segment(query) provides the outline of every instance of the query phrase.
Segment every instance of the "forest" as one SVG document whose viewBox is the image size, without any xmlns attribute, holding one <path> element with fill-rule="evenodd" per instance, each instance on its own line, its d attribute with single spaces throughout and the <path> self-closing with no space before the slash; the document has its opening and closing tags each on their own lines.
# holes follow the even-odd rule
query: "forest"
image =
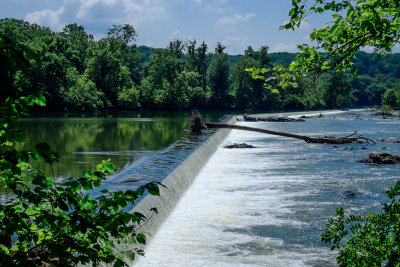
<svg viewBox="0 0 400 267">
<path fill-rule="evenodd" d="M 270 53 L 267 44 L 256 50 L 250 46 L 240 55 L 228 55 L 225 51 L 226 47 L 219 42 L 215 48 L 208 47 L 205 42 L 172 40 L 166 48 L 154 48 L 136 45 L 137 33 L 132 25 L 113 25 L 105 34 L 104 38 L 97 40 L 81 26 L 74 24 L 67 24 L 61 32 L 55 32 L 47 28 L 21 20 L 9 18 L 0 20 L 0 32 L 14 41 L 25 45 L 38 54 L 42 62 L 41 67 L 34 63 L 29 75 L 23 75 L 21 69 L 12 74 L 0 68 L 0 80 L 3 89 L 0 93 L 0 102 L 9 96 L 16 97 L 33 94 L 38 91 L 44 92 L 47 102 L 47 111 L 86 111 L 156 109 L 177 109 L 198 108 L 217 109 L 294 110 L 356 107 L 386 105 L 395 108 L 400 108 L 400 54 L 392 54 L 388 57 L 379 57 L 375 54 L 358 52 L 354 64 L 358 69 L 358 76 L 341 72 L 327 72 L 306 87 L 300 85 L 310 84 L 307 77 L 299 81 L 300 89 L 292 87 L 276 90 L 267 89 L 263 80 L 254 80 L 245 69 L 254 67 L 272 69 L 278 65 L 286 66 L 295 59 L 296 53 Z M 266 72 L 263 78 L 267 80 L 274 73 Z"/>
</svg>

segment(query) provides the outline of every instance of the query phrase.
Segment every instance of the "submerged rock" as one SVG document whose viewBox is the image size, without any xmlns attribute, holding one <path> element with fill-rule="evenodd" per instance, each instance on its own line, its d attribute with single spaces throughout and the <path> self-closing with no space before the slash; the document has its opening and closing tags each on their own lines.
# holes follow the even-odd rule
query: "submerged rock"
<svg viewBox="0 0 400 267">
<path fill-rule="evenodd" d="M 258 148 L 256 147 L 255 146 L 244 143 L 239 144 L 235 143 L 231 145 L 227 145 L 223 147 L 226 148 L 230 149 L 234 148 Z"/>
<path fill-rule="evenodd" d="M 339 147 L 335 145 L 331 147 L 334 148 L 344 150 L 355 150 L 358 148 L 352 147 Z M 368 149 L 364 147 L 363 147 L 360 149 Z"/>
<path fill-rule="evenodd" d="M 314 118 L 316 117 L 314 116 L 309 116 L 303 115 L 299 118 L 301 119 Z"/>
<path fill-rule="evenodd" d="M 355 193 L 351 191 L 345 191 L 343 194 L 344 196 L 349 197 L 355 197 Z"/>
<path fill-rule="evenodd" d="M 396 143 L 400 143 L 400 142 L 397 138 L 393 137 L 390 137 L 385 140 L 383 138 L 379 138 L 375 141 L 382 142 L 389 142 Z"/>
<path fill-rule="evenodd" d="M 400 163 L 400 157 L 396 155 L 388 154 L 390 153 L 385 153 L 379 154 L 369 153 L 367 157 L 367 158 L 357 161 L 363 163 L 376 164 L 380 165 L 383 164 L 391 164 Z"/>
<path fill-rule="evenodd" d="M 389 137 L 389 139 L 388 137 L 386 141 L 392 142 L 395 143 L 400 143 L 400 141 L 396 140 L 398 139 L 394 137 Z"/>
</svg>

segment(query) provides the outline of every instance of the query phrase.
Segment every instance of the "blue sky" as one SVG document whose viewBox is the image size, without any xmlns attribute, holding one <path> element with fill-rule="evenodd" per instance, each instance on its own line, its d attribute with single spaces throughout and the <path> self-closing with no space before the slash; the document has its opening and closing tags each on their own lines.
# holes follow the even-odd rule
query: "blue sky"
<svg viewBox="0 0 400 267">
<path fill-rule="evenodd" d="M 175 39 L 204 41 L 208 44 L 210 52 L 219 40 L 227 47 L 227 53 L 236 54 L 242 53 L 250 45 L 257 49 L 263 45 L 268 45 L 271 52 L 296 52 L 296 44 L 307 42 L 309 34 L 314 27 L 320 27 L 327 18 L 316 17 L 312 18 L 296 31 L 279 31 L 278 27 L 288 19 L 288 14 L 291 7 L 291 0 L 0 0 L 0 18 L 12 17 L 22 19 L 48 27 L 56 31 L 61 31 L 64 25 L 75 22 L 85 27 L 86 31 L 94 35 L 96 39 L 103 37 L 105 32 L 114 24 L 123 24 L 127 23 L 133 25 L 138 34 L 137 43 L 157 47 L 166 47 L 170 40 Z"/>
</svg>

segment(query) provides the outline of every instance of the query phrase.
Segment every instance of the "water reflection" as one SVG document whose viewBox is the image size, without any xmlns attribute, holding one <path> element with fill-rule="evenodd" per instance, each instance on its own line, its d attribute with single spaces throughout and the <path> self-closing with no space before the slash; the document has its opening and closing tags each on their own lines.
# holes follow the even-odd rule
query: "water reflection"
<svg viewBox="0 0 400 267">
<path fill-rule="evenodd" d="M 10 127 L 21 128 L 25 133 L 24 148 L 31 148 L 40 142 L 46 142 L 61 155 L 61 161 L 54 166 L 55 176 L 60 177 L 79 177 L 85 169 L 93 169 L 94 165 L 102 160 L 111 159 L 119 171 L 128 166 L 133 162 L 143 158 L 149 158 L 157 151 L 168 147 L 179 139 L 185 139 L 189 135 L 185 130 L 188 125 L 189 112 L 172 112 L 148 111 L 146 112 L 129 112 L 109 113 L 93 115 L 75 113 L 71 114 L 37 114 L 31 118 L 23 119 Z M 34 165 L 51 177 L 52 173 L 49 166 L 38 161 Z M 215 120 L 220 117 L 222 112 L 204 112 L 205 120 Z M 178 145 L 186 147 L 185 141 Z"/>
</svg>

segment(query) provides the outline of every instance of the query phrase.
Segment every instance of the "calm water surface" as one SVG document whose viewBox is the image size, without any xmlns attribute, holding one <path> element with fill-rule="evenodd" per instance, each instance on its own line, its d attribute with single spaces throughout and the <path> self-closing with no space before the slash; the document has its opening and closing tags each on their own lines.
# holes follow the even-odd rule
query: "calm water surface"
<svg viewBox="0 0 400 267">
<path fill-rule="evenodd" d="M 148 159 L 162 150 L 167 148 L 177 141 L 187 139 L 188 135 L 187 129 L 190 112 L 122 112 L 124 113 L 103 114 L 95 116 L 85 116 L 81 114 L 73 114 L 68 116 L 60 114 L 48 114 L 44 116 L 37 115 L 32 118 L 22 119 L 15 127 L 22 129 L 25 133 L 24 148 L 30 148 L 41 142 L 46 142 L 56 151 L 60 153 L 61 159 L 54 167 L 54 176 L 59 177 L 79 177 L 85 169 L 93 169 L 96 163 L 109 159 L 117 166 L 118 172 L 127 169 L 133 162 Z M 218 120 L 224 112 L 204 112 L 204 120 Z M 49 166 L 38 162 L 34 164 L 48 175 L 53 175 Z"/>
</svg>

